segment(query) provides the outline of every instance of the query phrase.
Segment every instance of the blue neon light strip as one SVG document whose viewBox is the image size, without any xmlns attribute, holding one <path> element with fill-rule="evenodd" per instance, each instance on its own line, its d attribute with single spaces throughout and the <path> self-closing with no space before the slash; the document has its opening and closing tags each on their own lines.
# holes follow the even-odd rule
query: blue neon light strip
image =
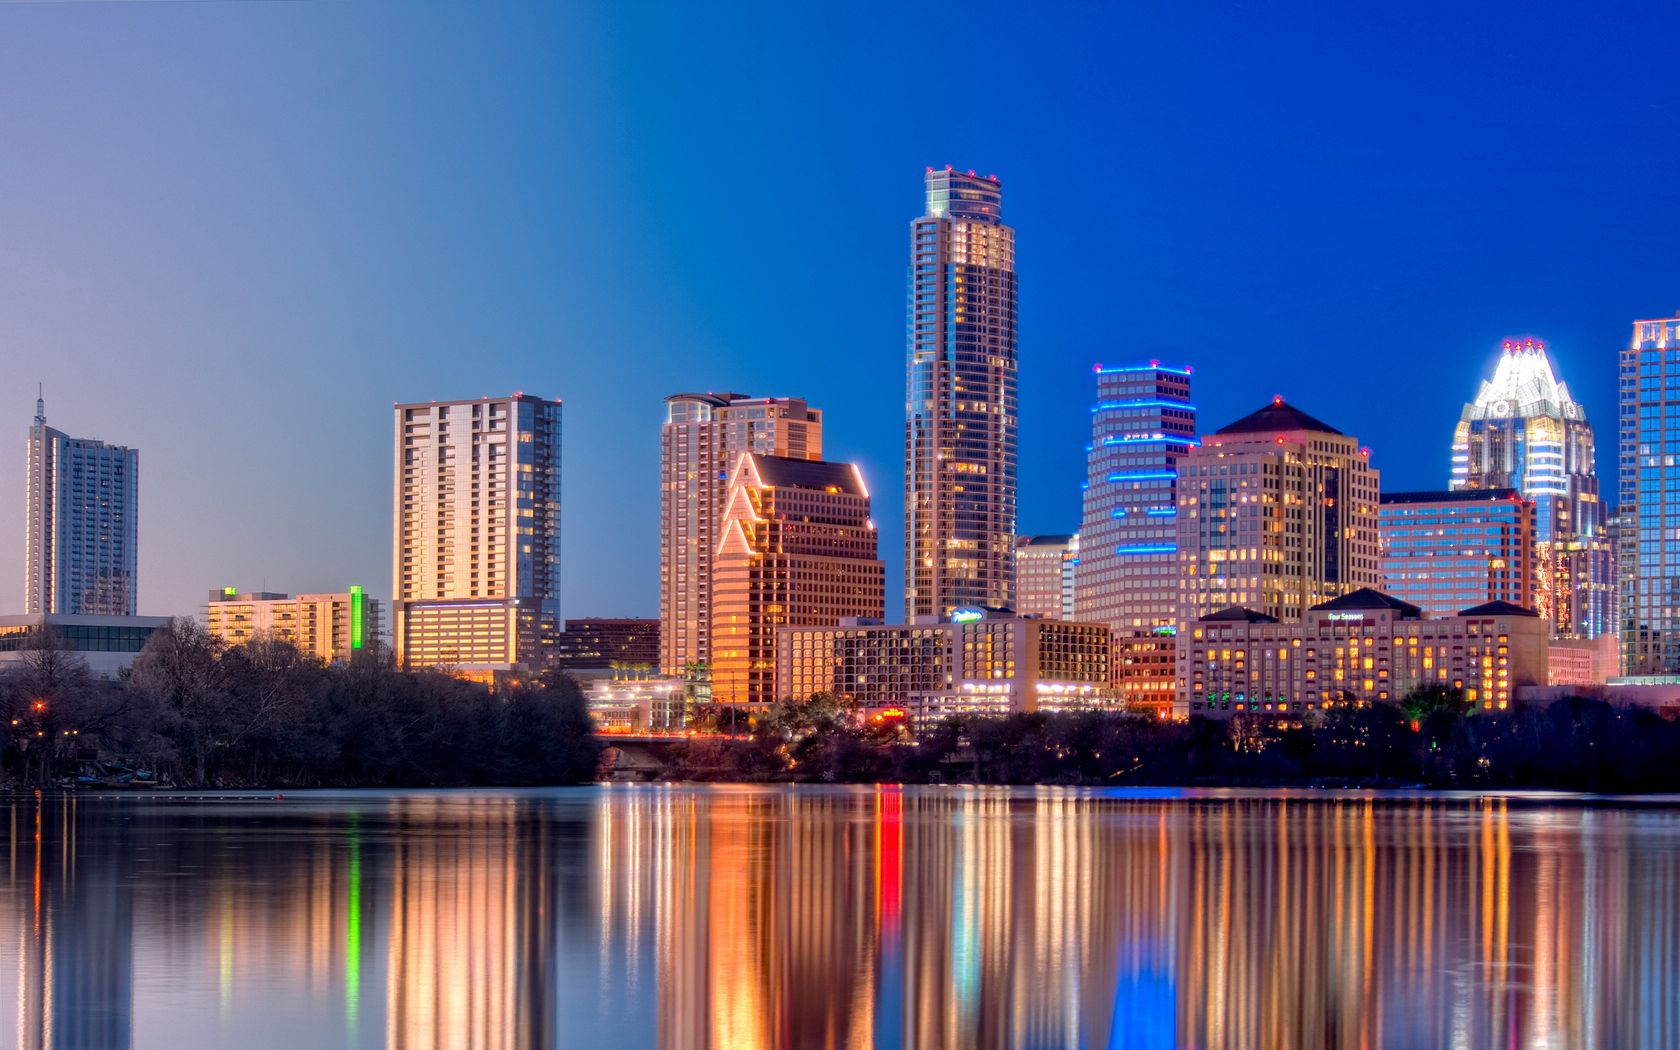
<svg viewBox="0 0 1680 1050">
<path fill-rule="evenodd" d="M 1200 447 L 1199 439 L 1169 435 L 1143 437 L 1104 437 L 1103 446 L 1133 444 L 1170 443 L 1193 447 Z"/>
<path fill-rule="evenodd" d="M 1150 407 L 1179 409 L 1193 411 L 1197 410 L 1193 403 L 1172 401 L 1161 399 L 1129 399 L 1127 400 L 1108 400 L 1100 401 L 1090 409 L 1094 413 L 1101 410 L 1108 410 L 1128 408 L 1146 408 Z"/>
<path fill-rule="evenodd" d="M 1168 507 L 1166 508 L 1149 508 L 1144 512 L 1150 516 L 1176 516 L 1177 512 L 1177 508 Z"/>
<path fill-rule="evenodd" d="M 1176 553 L 1177 549 L 1176 544 L 1143 544 L 1141 545 L 1123 545 L 1116 548 L 1116 554 L 1121 556 L 1172 553 Z"/>
<path fill-rule="evenodd" d="M 1149 480 L 1171 480 L 1177 477 L 1176 471 L 1133 471 L 1129 472 L 1114 472 L 1109 474 L 1106 480 L 1112 483 L 1119 482 Z"/>
<path fill-rule="evenodd" d="M 1156 365 L 1144 364 L 1129 366 L 1099 366 L 1094 369 L 1097 374 L 1109 374 L 1139 372 L 1162 372 L 1187 376 L 1192 374 L 1189 368 L 1175 368 L 1163 365 Z"/>
<path fill-rule="evenodd" d="M 1128 511 L 1122 507 L 1120 508 L 1115 508 L 1111 513 L 1111 517 L 1115 519 L 1122 519 L 1128 516 Z"/>
</svg>

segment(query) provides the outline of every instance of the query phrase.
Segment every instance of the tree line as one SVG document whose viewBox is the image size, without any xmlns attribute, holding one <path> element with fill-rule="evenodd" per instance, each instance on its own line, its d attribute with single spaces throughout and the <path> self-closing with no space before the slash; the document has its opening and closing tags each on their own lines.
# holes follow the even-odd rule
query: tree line
<svg viewBox="0 0 1680 1050">
<path fill-rule="evenodd" d="M 363 786 L 404 787 L 567 784 L 593 779 L 598 752 L 583 696 L 570 677 L 550 674 L 497 692 L 444 673 L 399 671 L 383 647 L 371 648 L 346 664 L 326 664 L 280 638 L 260 637 L 236 646 L 225 644 L 192 619 L 175 619 L 154 632 L 130 669 L 115 680 L 96 679 L 79 656 L 60 647 L 50 633 L 36 636 L 0 678 L 0 716 L 6 729 L 0 767 L 16 785 L 39 786 L 82 781 L 205 787 Z"/>
<path fill-rule="evenodd" d="M 1680 791 L 1680 725 L 1650 711 L 1582 697 L 1494 712 L 1473 709 L 1457 691 L 1432 686 L 1397 702 L 1338 708 L 1288 722 L 1255 716 L 1167 721 L 1120 712 L 1091 711 L 954 718 L 921 729 L 914 740 L 895 722 L 876 723 L 839 698 L 825 695 L 778 703 L 755 721 L 749 742 L 692 746 L 677 774 L 699 780 L 1187 786 L 1344 786 L 1461 789 L 1543 788 L 1616 793 Z"/>
</svg>

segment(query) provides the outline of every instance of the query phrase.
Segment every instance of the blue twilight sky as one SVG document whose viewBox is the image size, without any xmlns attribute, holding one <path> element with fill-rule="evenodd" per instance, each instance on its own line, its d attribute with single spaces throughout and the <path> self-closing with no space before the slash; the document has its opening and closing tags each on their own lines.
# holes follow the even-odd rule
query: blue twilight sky
<svg viewBox="0 0 1680 1050">
<path fill-rule="evenodd" d="M 1021 529 L 1050 532 L 1076 528 L 1095 363 L 1158 357 L 1195 365 L 1203 426 L 1217 427 L 1278 393 L 1370 444 L 1386 489 L 1444 486 L 1451 426 L 1508 334 L 1541 335 L 1598 429 L 1600 472 L 1613 479 L 1615 363 L 1634 321 L 1680 308 L 1680 87 L 1667 52 L 1680 7 L 1405 3 L 1358 15 L 1337 4 L 940 5 L 403 3 L 51 3 L 0 6 L 0 345 L 13 451 L 0 457 L 0 609 L 21 606 L 22 452 L 38 380 L 54 426 L 141 449 L 141 611 L 190 613 L 213 585 L 308 592 L 362 581 L 389 595 L 390 403 L 524 390 L 565 399 L 564 613 L 652 615 L 656 608 L 657 431 L 665 393 L 712 388 L 804 396 L 826 411 L 828 458 L 861 460 L 873 490 L 892 596 L 900 592 L 905 256 L 925 166 L 951 164 L 1001 176 L 1021 274 Z"/>
</svg>

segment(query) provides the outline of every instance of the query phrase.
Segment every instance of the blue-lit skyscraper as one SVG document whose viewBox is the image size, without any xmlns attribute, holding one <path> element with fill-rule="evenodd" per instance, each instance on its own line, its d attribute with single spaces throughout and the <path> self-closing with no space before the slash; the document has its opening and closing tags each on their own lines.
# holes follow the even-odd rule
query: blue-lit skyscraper
<svg viewBox="0 0 1680 1050">
<path fill-rule="evenodd" d="M 1620 483 L 1618 516 L 1624 533 L 1619 536 L 1623 562 L 1620 573 L 1621 663 L 1626 675 L 1680 675 L 1680 462 L 1680 318 L 1635 322 L 1631 346 L 1620 354 Z"/>
<path fill-rule="evenodd" d="M 1136 702 L 1160 705 L 1172 703 L 1174 683 L 1173 629 L 1177 619 L 1176 488 L 1178 459 L 1196 444 L 1195 407 L 1191 400 L 1191 370 L 1150 362 L 1140 365 L 1096 368 L 1098 401 L 1092 408 L 1092 430 L 1075 587 L 1075 615 L 1078 620 L 1108 623 L 1115 636 L 1115 682 Z"/>
<path fill-rule="evenodd" d="M 40 400 L 29 436 L 26 481 L 26 613 L 134 616 L 137 602 L 137 450 L 93 440 L 72 438 L 46 425 L 44 401 Z"/>
<path fill-rule="evenodd" d="M 1001 192 L 997 177 L 929 168 L 926 174 L 926 213 L 912 221 L 909 284 L 905 499 L 905 618 L 946 615 L 956 606 L 1006 607 L 1013 604 L 1017 477 L 1017 303 L 1013 229 L 1001 223 Z"/>
</svg>

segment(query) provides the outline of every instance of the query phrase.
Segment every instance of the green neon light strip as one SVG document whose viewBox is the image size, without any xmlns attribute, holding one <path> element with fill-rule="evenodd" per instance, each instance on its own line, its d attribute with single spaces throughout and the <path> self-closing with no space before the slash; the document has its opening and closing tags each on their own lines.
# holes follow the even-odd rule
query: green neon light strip
<svg viewBox="0 0 1680 1050">
<path fill-rule="evenodd" d="M 361 649 L 364 643 L 363 624 L 364 602 L 363 588 L 359 586 L 351 586 L 349 591 L 351 607 L 350 643 L 352 649 Z"/>
</svg>

